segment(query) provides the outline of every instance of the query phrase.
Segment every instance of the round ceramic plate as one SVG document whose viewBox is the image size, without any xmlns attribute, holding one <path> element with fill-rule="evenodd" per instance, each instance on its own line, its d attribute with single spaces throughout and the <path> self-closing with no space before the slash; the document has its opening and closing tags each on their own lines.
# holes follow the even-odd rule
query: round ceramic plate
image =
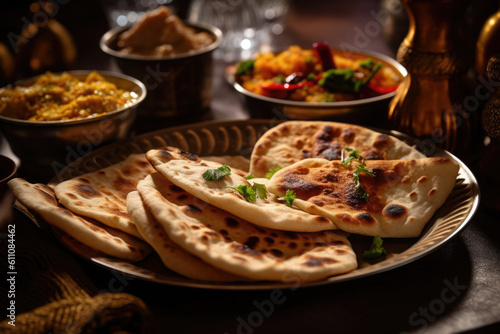
<svg viewBox="0 0 500 334">
<path fill-rule="evenodd" d="M 49 185 L 53 186 L 65 180 L 112 165 L 123 160 L 131 153 L 144 153 L 151 149 L 168 145 L 178 147 L 184 150 L 201 156 L 216 155 L 241 155 L 249 157 L 256 141 L 264 132 L 277 123 L 271 120 L 249 120 L 241 121 L 207 122 L 165 129 L 136 137 L 128 141 L 110 145 L 89 154 L 67 166 Z M 464 163 L 445 151 L 438 150 L 432 155 L 449 157 L 461 166 L 455 187 L 445 203 L 430 220 L 419 238 L 401 239 L 384 238 L 384 247 L 389 254 L 380 260 L 365 261 L 361 254 L 370 247 L 373 238 L 351 234 L 349 238 L 358 259 L 358 268 L 349 273 L 314 282 L 301 284 L 304 286 L 311 286 L 329 284 L 351 280 L 393 269 L 411 262 L 428 254 L 444 244 L 462 230 L 470 220 L 478 207 L 479 197 L 479 188 L 474 176 Z M 297 286 L 297 282 L 287 282 L 215 283 L 192 280 L 179 275 L 166 268 L 156 254 L 152 254 L 139 263 L 132 263 L 100 254 L 83 245 L 78 246 L 56 233 L 59 239 L 75 253 L 103 267 L 134 277 L 164 284 L 211 289 L 232 289 L 236 290 L 269 289 Z M 411 143 L 411 139 L 391 131 L 390 134 Z"/>
</svg>

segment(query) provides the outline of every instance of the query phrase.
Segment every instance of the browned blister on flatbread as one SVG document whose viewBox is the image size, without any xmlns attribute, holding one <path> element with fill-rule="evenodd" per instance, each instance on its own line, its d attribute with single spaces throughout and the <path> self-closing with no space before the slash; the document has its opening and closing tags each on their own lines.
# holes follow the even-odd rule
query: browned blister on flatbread
<svg viewBox="0 0 500 334">
<path fill-rule="evenodd" d="M 362 172 L 358 174 L 361 187 L 369 197 L 365 199 L 359 194 L 353 177 L 357 162 L 353 161 L 346 167 L 339 161 L 329 161 L 317 158 L 303 160 L 282 169 L 273 176 L 268 184 L 268 190 L 279 196 L 284 196 L 287 189 L 293 190 L 297 196 L 292 205 L 310 213 L 322 215 L 332 220 L 340 229 L 348 232 L 371 236 L 392 237 L 417 237 L 437 209 L 443 204 L 453 188 L 459 171 L 459 166 L 448 158 L 430 158 L 418 159 L 365 161 L 366 167 L 374 173 L 374 177 Z"/>
<path fill-rule="evenodd" d="M 351 271 L 357 267 L 356 256 L 351 247 L 349 242 L 341 232 L 332 231 L 301 233 L 275 230 L 258 226 L 200 200 L 158 174 L 154 174 L 139 182 L 138 191 L 147 209 L 161 225 L 171 240 L 191 254 L 220 270 L 256 280 L 266 280 L 290 282 L 301 282 L 312 281 Z"/>
<path fill-rule="evenodd" d="M 332 122 L 312 121 L 288 121 L 269 129 L 256 143 L 251 157 L 250 172 L 257 177 L 263 177 L 271 168 L 280 167 L 285 167 L 303 159 L 312 158 L 324 158 L 328 160 L 340 160 L 342 148 L 350 147 L 356 149 L 366 160 L 390 160 L 416 158 L 426 158 L 424 155 L 397 138 L 362 127 L 349 124 Z"/>
<path fill-rule="evenodd" d="M 86 217 L 92 218 L 104 224 L 122 231 L 137 237 L 142 238 L 135 225 L 131 220 L 126 208 L 126 198 L 127 194 L 136 189 L 137 182 L 154 171 L 152 167 L 146 159 L 144 154 L 132 154 L 123 161 L 91 173 L 85 174 L 60 183 L 54 188 L 58 201 L 67 208 L 76 213 Z"/>
<path fill-rule="evenodd" d="M 9 186 L 12 191 L 19 202 L 27 208 L 30 212 L 34 213 L 40 217 L 48 224 L 55 227 L 85 245 L 105 254 L 131 261 L 141 261 L 151 250 L 150 246 L 142 241 L 121 231 L 112 228 L 93 220 L 78 215 L 73 213 L 64 207 L 58 204 L 53 189 L 46 185 L 40 184 L 32 184 L 22 179 L 18 178 L 10 181 Z"/>
</svg>

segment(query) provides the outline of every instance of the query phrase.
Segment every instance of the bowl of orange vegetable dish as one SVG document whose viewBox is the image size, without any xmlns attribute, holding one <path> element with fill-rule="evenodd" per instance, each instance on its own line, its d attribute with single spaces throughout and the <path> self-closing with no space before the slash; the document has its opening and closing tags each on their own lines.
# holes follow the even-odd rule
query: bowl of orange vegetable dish
<svg viewBox="0 0 500 334">
<path fill-rule="evenodd" d="M 118 73 L 82 70 L 59 73 L 48 72 L 33 78 L 20 81 L 0 89 L 0 130 L 9 143 L 13 152 L 20 158 L 23 170 L 28 173 L 39 175 L 53 176 L 64 166 L 100 146 L 113 141 L 124 139 L 129 135 L 136 116 L 136 108 L 146 97 L 146 88 L 140 81 L 128 76 Z"/>
<path fill-rule="evenodd" d="M 326 42 L 314 43 L 312 49 L 305 49 L 299 46 L 291 46 L 282 52 L 258 54 L 255 59 L 239 62 L 236 67 L 234 87 L 245 96 L 250 113 L 257 117 L 283 117 L 291 119 L 331 119 L 351 121 L 377 113 L 385 118 L 388 104 L 407 72 L 403 66 L 390 57 L 372 51 L 360 52 L 331 49 Z"/>
</svg>

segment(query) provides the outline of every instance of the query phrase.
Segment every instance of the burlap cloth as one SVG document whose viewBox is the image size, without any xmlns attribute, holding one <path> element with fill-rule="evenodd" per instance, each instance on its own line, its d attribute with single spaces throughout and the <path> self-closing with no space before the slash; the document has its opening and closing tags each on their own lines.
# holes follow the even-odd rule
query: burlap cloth
<svg viewBox="0 0 500 334">
<path fill-rule="evenodd" d="M 149 333 L 153 332 L 151 315 L 146 305 L 138 298 L 125 293 L 98 293 L 98 289 L 92 282 L 69 252 L 54 241 L 52 237 L 39 229 L 31 222 L 17 213 L 14 218 L 15 227 L 15 298 L 6 298 L 11 290 L 10 284 L 4 284 L 8 276 L 7 226 L 0 226 L 0 265 L 4 273 L 0 287 L 1 300 L 6 301 L 15 300 L 15 327 L 8 324 L 9 318 L 0 323 L 0 333 Z M 4 318 L 9 315 L 8 306 L 2 302 Z"/>
</svg>

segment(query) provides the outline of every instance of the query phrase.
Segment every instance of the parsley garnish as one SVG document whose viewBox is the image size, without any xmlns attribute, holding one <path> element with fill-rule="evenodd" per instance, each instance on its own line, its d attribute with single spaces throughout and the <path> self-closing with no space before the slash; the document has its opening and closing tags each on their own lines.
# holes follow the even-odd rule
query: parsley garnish
<svg viewBox="0 0 500 334">
<path fill-rule="evenodd" d="M 262 199 L 266 199 L 267 197 L 267 190 L 264 184 L 255 183 L 252 185 L 252 189 L 256 192 L 258 198 Z"/>
<path fill-rule="evenodd" d="M 239 63 L 236 70 L 236 74 L 239 75 L 245 75 L 247 74 L 254 69 L 254 65 L 255 61 L 253 60 L 246 60 L 248 61 L 243 61 Z"/>
<path fill-rule="evenodd" d="M 348 166 L 351 162 L 353 160 L 359 160 L 361 156 L 360 157 L 360 152 L 349 147 L 342 150 L 341 155 L 341 160 L 343 165 Z M 350 152 L 349 156 L 346 158 L 344 158 L 344 153 L 345 151 Z"/>
<path fill-rule="evenodd" d="M 283 168 L 279 167 L 276 167 L 274 168 L 270 168 L 268 172 L 265 175 L 265 176 L 267 179 L 271 179 L 272 176 L 281 169 Z"/>
<path fill-rule="evenodd" d="M 216 169 L 208 169 L 204 172 L 203 177 L 206 180 L 214 181 L 218 181 L 225 177 L 226 176 L 231 174 L 231 170 L 228 166 L 224 164 Z"/>
<path fill-rule="evenodd" d="M 386 250 L 382 247 L 383 243 L 382 237 L 376 236 L 373 239 L 373 240 L 372 244 L 369 250 L 365 251 L 363 254 L 363 258 L 369 260 L 377 258 L 387 254 Z"/>
<path fill-rule="evenodd" d="M 337 68 L 330 69 L 326 71 L 318 82 L 319 85 L 332 92 L 342 91 L 347 92 L 355 93 L 359 93 L 363 87 L 367 84 L 375 74 L 381 67 L 381 63 L 378 63 L 370 69 L 370 73 L 362 80 L 357 78 L 356 71 L 346 68 L 341 69 Z M 367 66 L 370 64 L 366 63 L 363 65 Z"/>
<path fill-rule="evenodd" d="M 286 192 L 285 196 L 283 197 L 278 198 L 278 200 L 284 200 L 286 205 L 289 207 L 292 207 L 293 202 L 297 196 L 293 190 L 287 189 Z"/>
<path fill-rule="evenodd" d="M 230 186 L 226 186 L 226 188 L 228 188 L 236 190 L 246 201 L 251 202 L 255 202 L 257 198 L 264 199 L 268 198 L 267 197 L 267 190 L 266 188 L 263 184 L 255 183 L 251 186 L 247 185 Z"/>
<path fill-rule="evenodd" d="M 366 165 L 359 152 L 359 151 L 355 150 L 351 148 L 345 148 L 341 154 L 341 161 L 343 165 L 348 166 L 352 160 L 356 160 L 359 164 L 357 165 L 355 170 L 353 173 L 353 178 L 355 185 L 356 192 L 359 197 L 364 199 L 368 202 L 369 196 L 362 187 L 359 180 L 359 173 L 363 172 L 364 173 L 372 177 L 376 177 L 375 176 L 374 172 L 366 168 Z M 346 159 L 344 156 L 344 151 L 350 152 L 349 156 Z"/>
<path fill-rule="evenodd" d="M 248 180 L 256 178 L 253 174 L 248 174 L 248 175 L 243 178 L 247 180 Z"/>
<path fill-rule="evenodd" d="M 284 80 L 286 79 L 284 75 L 280 74 L 276 76 L 273 79 L 274 82 L 278 84 L 283 84 L 287 81 Z"/>
<path fill-rule="evenodd" d="M 374 64 L 374 60 L 371 58 L 367 58 L 359 63 L 360 66 L 364 68 L 366 68 L 370 70 L 373 68 Z"/>
</svg>

